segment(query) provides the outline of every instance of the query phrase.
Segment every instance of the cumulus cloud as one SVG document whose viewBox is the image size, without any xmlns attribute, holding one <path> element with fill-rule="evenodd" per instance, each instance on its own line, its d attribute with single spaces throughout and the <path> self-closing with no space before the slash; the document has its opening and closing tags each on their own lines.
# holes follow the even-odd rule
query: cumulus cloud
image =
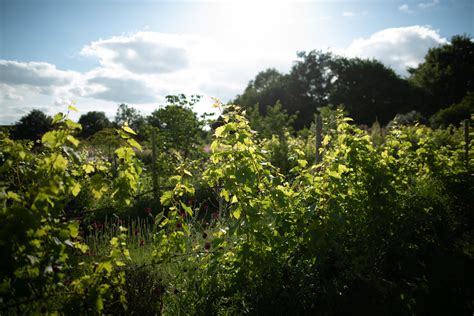
<svg viewBox="0 0 474 316">
<path fill-rule="evenodd" d="M 360 38 L 353 41 L 347 49 L 338 52 L 351 57 L 374 58 L 393 68 L 398 73 L 402 75 L 407 75 L 407 67 L 415 67 L 422 62 L 429 48 L 435 47 L 447 43 L 446 39 L 441 37 L 439 32 L 429 27 L 416 25 L 407 27 L 393 28 L 386 29 L 375 33 L 368 38 Z"/>
<path fill-rule="evenodd" d="M 75 72 L 58 70 L 55 65 L 42 62 L 29 62 L 25 63 L 21 62 L 5 60 L 0 60 L 0 82 L 10 85 L 27 85 L 39 87 L 64 86 L 72 82 L 76 74 Z"/>
<path fill-rule="evenodd" d="M 102 76 L 97 76 L 89 80 L 88 83 L 98 85 L 100 88 L 96 91 L 88 94 L 85 96 L 100 99 L 118 102 L 135 103 L 151 103 L 157 101 L 156 96 L 151 93 L 153 90 L 147 85 L 146 81 L 132 78 L 121 78 Z"/>
<path fill-rule="evenodd" d="M 85 56 L 90 56 L 97 57 L 103 67 L 110 68 L 115 68 L 127 70 L 133 73 L 146 74 L 160 74 L 174 72 L 179 70 L 186 69 L 189 65 L 189 58 L 188 53 L 190 46 L 198 40 L 190 36 L 174 35 L 151 32 L 139 32 L 128 36 L 119 36 L 93 42 L 82 49 L 81 54 Z"/>
</svg>

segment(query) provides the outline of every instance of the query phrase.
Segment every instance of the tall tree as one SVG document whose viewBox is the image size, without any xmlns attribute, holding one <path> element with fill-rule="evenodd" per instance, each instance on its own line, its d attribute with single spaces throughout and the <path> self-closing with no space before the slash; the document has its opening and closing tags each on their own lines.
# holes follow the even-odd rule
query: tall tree
<svg viewBox="0 0 474 316">
<path fill-rule="evenodd" d="M 308 53 L 304 52 L 300 52 L 296 55 L 301 59 L 294 64 L 289 75 L 289 88 L 292 98 L 290 104 L 283 104 L 284 108 L 287 109 L 290 114 L 299 113 L 295 123 L 295 128 L 300 129 L 311 124 L 313 117 L 313 113 L 320 107 L 327 105 L 330 92 L 334 77 L 331 67 L 333 60 L 333 55 L 328 52 L 317 51 L 313 50 Z"/>
<path fill-rule="evenodd" d="M 249 82 L 245 90 L 242 94 L 237 96 L 233 103 L 244 106 L 248 108 L 258 105 L 258 107 L 260 114 L 265 115 L 268 106 L 272 106 L 278 101 L 287 104 L 290 102 L 290 97 L 288 89 L 288 75 L 283 75 L 274 68 L 270 68 L 258 73 L 255 78 Z"/>
<path fill-rule="evenodd" d="M 153 127 L 157 128 L 158 133 L 158 142 L 163 151 L 174 149 L 180 152 L 187 158 L 198 142 L 202 133 L 203 122 L 200 121 L 196 114 L 191 108 L 201 97 L 192 95 L 190 101 L 183 95 L 177 96 L 168 96 L 167 99 L 168 104 L 154 111 L 147 118 L 148 123 Z"/>
<path fill-rule="evenodd" d="M 44 113 L 40 110 L 34 109 L 26 115 L 21 118 L 14 126 L 12 130 L 12 137 L 15 139 L 19 139 L 36 140 L 38 139 L 51 128 L 52 118 Z"/>
<path fill-rule="evenodd" d="M 340 57 L 333 60 L 331 68 L 335 78 L 329 98 L 329 102 L 334 105 L 343 105 L 349 114 L 357 123 L 371 125 L 377 120 L 382 124 L 386 124 L 398 113 L 403 113 L 415 107 L 413 99 L 414 92 L 407 81 L 401 78 L 391 69 L 385 66 L 380 61 L 355 58 L 350 59 L 346 58 Z"/>
<path fill-rule="evenodd" d="M 441 109 L 460 102 L 468 92 L 474 92 L 474 39 L 466 35 L 462 36 L 453 36 L 451 42 L 440 47 L 430 49 L 425 57 L 425 61 L 416 68 L 408 69 L 411 75 L 409 79 L 417 86 L 425 90 L 428 96 L 424 103 L 422 111 L 426 114 L 432 114 Z"/>
<path fill-rule="evenodd" d="M 121 126 L 126 122 L 133 130 L 140 135 L 146 123 L 145 119 L 138 110 L 125 104 L 119 104 L 114 121 L 117 126 Z"/>
<path fill-rule="evenodd" d="M 81 134 L 82 137 L 86 138 L 92 135 L 105 128 L 110 127 L 111 124 L 109 120 L 106 116 L 104 112 L 90 111 L 80 117 L 78 122 L 82 125 L 82 129 Z"/>
</svg>

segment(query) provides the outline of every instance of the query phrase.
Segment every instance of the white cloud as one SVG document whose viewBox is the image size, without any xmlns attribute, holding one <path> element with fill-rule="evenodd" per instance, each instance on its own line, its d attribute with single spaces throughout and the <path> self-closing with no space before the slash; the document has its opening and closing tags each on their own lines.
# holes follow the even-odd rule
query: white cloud
<svg viewBox="0 0 474 316">
<path fill-rule="evenodd" d="M 403 4 L 398 7 L 399 12 L 400 11 L 408 14 L 414 13 L 414 12 L 410 7 L 408 4 Z"/>
<path fill-rule="evenodd" d="M 25 63 L 21 62 L 5 60 L 0 60 L 0 83 L 11 85 L 26 85 L 38 87 L 48 87 L 63 86 L 72 82 L 77 75 L 75 72 L 58 70 L 55 65 L 42 62 L 29 62 Z"/>
<path fill-rule="evenodd" d="M 356 16 L 356 13 L 349 11 L 345 11 L 347 12 L 343 12 L 342 15 L 344 17 L 352 17 Z"/>
<path fill-rule="evenodd" d="M 446 39 L 441 37 L 438 31 L 426 26 L 415 25 L 415 26 L 385 29 L 375 33 L 368 38 L 360 38 L 353 41 L 346 50 L 335 50 L 336 53 L 341 53 L 350 57 L 374 58 L 393 68 L 398 74 L 407 75 L 406 67 L 415 67 L 422 62 L 429 48 L 435 47 L 447 43 Z"/>
<path fill-rule="evenodd" d="M 175 35 L 152 32 L 140 32 L 127 36 L 117 36 L 109 39 L 96 41 L 84 47 L 81 52 L 81 55 L 97 57 L 104 68 L 114 68 L 127 70 L 133 73 L 150 74 L 160 74 L 173 72 L 184 69 L 189 67 L 189 58 L 188 54 L 190 49 L 199 39 L 191 36 Z"/>
<path fill-rule="evenodd" d="M 424 3 L 420 3 L 418 4 L 418 8 L 423 9 L 429 9 L 434 7 L 436 6 L 441 2 L 438 0 L 432 0 L 434 1 Z"/>
</svg>

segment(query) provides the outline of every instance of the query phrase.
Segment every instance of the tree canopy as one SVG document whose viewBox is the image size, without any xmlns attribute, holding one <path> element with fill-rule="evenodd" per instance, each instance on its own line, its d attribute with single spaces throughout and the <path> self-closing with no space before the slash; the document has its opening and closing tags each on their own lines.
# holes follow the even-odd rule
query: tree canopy
<svg viewBox="0 0 474 316">
<path fill-rule="evenodd" d="M 333 60 L 331 69 L 336 80 L 334 82 L 329 93 L 329 103 L 335 105 L 343 105 L 355 121 L 361 124 L 370 125 L 377 120 L 382 124 L 386 124 L 398 113 L 406 112 L 415 107 L 412 103 L 412 90 L 408 82 L 397 76 L 393 70 L 385 66 L 380 61 L 355 58 L 338 58 Z"/>
<path fill-rule="evenodd" d="M 34 109 L 20 119 L 14 126 L 12 132 L 12 137 L 15 139 L 19 139 L 36 140 L 38 139 L 51 128 L 52 118 L 40 110 Z"/>
<path fill-rule="evenodd" d="M 85 138 L 91 136 L 101 130 L 105 128 L 110 127 L 111 124 L 109 120 L 106 116 L 104 112 L 94 111 L 90 111 L 80 117 L 78 122 L 82 125 L 82 129 L 81 136 Z"/>
<path fill-rule="evenodd" d="M 441 109 L 460 102 L 467 93 L 474 91 L 474 44 L 473 39 L 466 35 L 460 36 L 453 36 L 450 43 L 429 50 L 425 58 L 425 61 L 415 68 L 409 69 L 410 75 L 409 80 L 415 85 L 421 88 L 427 93 L 427 97 L 424 102 L 423 112 L 431 115 L 435 112 Z"/>
</svg>

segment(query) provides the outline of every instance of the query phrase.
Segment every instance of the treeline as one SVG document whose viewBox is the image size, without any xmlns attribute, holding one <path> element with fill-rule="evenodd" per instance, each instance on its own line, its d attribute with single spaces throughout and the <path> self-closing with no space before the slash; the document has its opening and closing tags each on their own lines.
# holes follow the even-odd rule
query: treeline
<svg viewBox="0 0 474 316">
<path fill-rule="evenodd" d="M 272 68 L 260 72 L 251 80 L 243 93 L 237 96 L 233 103 L 248 107 L 257 105 L 261 115 L 266 115 L 268 106 L 272 106 L 279 101 L 285 111 L 296 116 L 293 125 L 296 130 L 308 127 L 313 119 L 313 113 L 319 108 L 329 106 L 334 108 L 342 105 L 356 123 L 370 126 L 376 121 L 385 126 L 398 114 L 413 112 L 409 116 L 430 122 L 433 127 L 447 126 L 468 118 L 474 107 L 472 92 L 474 91 L 474 41 L 468 36 L 453 36 L 450 43 L 439 47 L 430 49 L 425 57 L 425 61 L 417 67 L 408 69 L 409 77 L 403 78 L 377 60 L 341 57 L 328 52 L 314 51 L 298 53 L 298 59 L 286 75 Z"/>
<path fill-rule="evenodd" d="M 179 95 L 170 95 L 166 97 L 166 103 L 158 106 L 150 115 L 146 116 L 142 114 L 136 109 L 126 104 L 119 104 L 114 120 L 110 121 L 104 112 L 96 111 L 90 111 L 80 116 L 78 122 L 82 127 L 77 136 L 81 139 L 87 139 L 94 145 L 114 144 L 108 143 L 115 137 L 115 129 L 126 124 L 136 131 L 139 141 L 149 140 L 153 129 L 159 130 L 159 135 L 162 139 L 163 144 L 173 144 L 177 149 L 186 152 L 187 148 L 192 147 L 195 141 L 206 136 L 202 127 L 207 123 L 206 119 L 209 114 L 197 115 L 193 110 L 194 104 L 200 100 L 202 96 L 194 95 L 187 97 L 182 94 Z M 35 109 L 20 119 L 17 123 L 13 125 L 10 132 L 13 139 L 38 140 L 41 136 L 52 128 L 52 118 L 40 110 Z"/>
<path fill-rule="evenodd" d="M 449 44 L 430 49 L 425 57 L 425 61 L 415 68 L 408 69 L 409 77 L 403 78 L 377 60 L 343 57 L 320 51 L 301 52 L 289 73 L 283 74 L 272 68 L 260 72 L 231 103 L 240 105 L 247 109 L 248 117 L 253 128 L 266 137 L 281 134 L 284 127 L 297 132 L 310 127 L 315 111 L 328 112 L 340 107 L 358 124 L 370 127 L 375 123 L 385 126 L 396 117 L 399 122 L 408 123 L 418 122 L 427 124 L 434 128 L 445 127 L 469 118 L 474 109 L 474 42 L 470 36 L 454 36 Z M 109 138 L 114 132 L 108 128 L 116 128 L 126 122 L 138 133 L 140 140 L 149 140 L 153 128 L 159 129 L 163 141 L 187 155 L 190 148 L 210 136 L 204 129 L 204 125 L 211 124 L 206 115 L 199 117 L 193 111 L 193 105 L 201 99 L 195 95 L 188 99 L 182 94 L 167 97 L 166 104 L 160 105 L 147 117 L 134 108 L 125 104 L 119 105 L 114 121 L 109 121 L 104 112 L 92 111 L 82 115 L 78 121 L 83 127 L 78 137 L 100 139 Z M 13 126 L 11 133 L 13 138 L 35 140 L 50 129 L 52 118 L 38 110 L 33 110 Z"/>
</svg>

